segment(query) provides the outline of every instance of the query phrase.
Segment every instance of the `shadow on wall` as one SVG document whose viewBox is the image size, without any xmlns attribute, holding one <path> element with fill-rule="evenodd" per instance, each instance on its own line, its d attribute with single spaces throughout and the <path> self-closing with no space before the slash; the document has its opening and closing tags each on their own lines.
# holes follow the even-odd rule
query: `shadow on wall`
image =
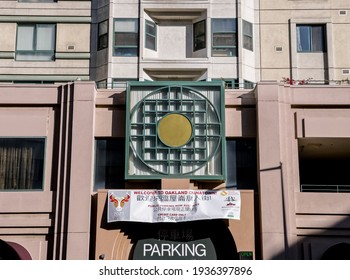
<svg viewBox="0 0 350 280">
<path fill-rule="evenodd" d="M 286 234 L 284 234 L 284 245 L 285 249 L 275 254 L 271 259 L 274 260 L 287 260 L 291 259 L 308 260 L 350 260 L 350 216 L 349 216 L 337 222 L 333 226 L 323 229 L 319 229 L 311 228 L 315 230 L 314 234 L 302 235 L 297 236 L 297 242 L 290 245 Z M 272 168 L 260 170 L 260 172 L 264 172 L 274 170 L 280 170 L 281 178 L 281 194 L 284 228 L 284 232 L 287 232 L 287 226 L 286 222 L 287 212 L 284 198 L 285 196 L 285 189 L 283 177 L 283 166 L 282 163 L 280 165 Z"/>
<path fill-rule="evenodd" d="M 330 232 L 328 236 L 328 229 L 316 236 L 309 236 L 301 238 L 297 243 L 287 248 L 285 252 L 281 252 L 275 255 L 271 260 L 280 260 L 287 259 L 286 256 L 288 256 L 288 252 L 296 251 L 298 255 L 298 259 L 305 260 L 350 260 L 350 237 L 332 236 Z M 350 218 L 346 219 L 349 224 Z"/>
</svg>

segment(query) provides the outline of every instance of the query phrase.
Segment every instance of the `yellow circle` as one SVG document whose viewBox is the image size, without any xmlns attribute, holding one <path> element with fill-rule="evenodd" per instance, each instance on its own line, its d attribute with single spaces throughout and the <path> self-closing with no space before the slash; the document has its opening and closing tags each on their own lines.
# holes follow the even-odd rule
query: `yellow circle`
<svg viewBox="0 0 350 280">
<path fill-rule="evenodd" d="M 158 135 L 161 141 L 166 145 L 172 147 L 180 147 L 186 144 L 190 139 L 192 135 L 192 125 L 189 119 L 183 115 L 177 113 L 173 113 L 165 116 L 159 121 L 158 126 Z"/>
</svg>

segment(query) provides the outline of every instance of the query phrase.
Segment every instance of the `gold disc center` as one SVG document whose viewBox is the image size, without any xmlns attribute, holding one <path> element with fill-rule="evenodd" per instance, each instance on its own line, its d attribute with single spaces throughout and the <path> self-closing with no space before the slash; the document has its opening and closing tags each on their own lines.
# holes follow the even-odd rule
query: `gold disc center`
<svg viewBox="0 0 350 280">
<path fill-rule="evenodd" d="M 189 119 L 183 115 L 177 113 L 173 113 L 165 116 L 159 121 L 158 126 L 158 135 L 163 144 L 172 147 L 180 147 L 184 145 L 191 139 L 192 133 L 192 125 Z"/>
</svg>

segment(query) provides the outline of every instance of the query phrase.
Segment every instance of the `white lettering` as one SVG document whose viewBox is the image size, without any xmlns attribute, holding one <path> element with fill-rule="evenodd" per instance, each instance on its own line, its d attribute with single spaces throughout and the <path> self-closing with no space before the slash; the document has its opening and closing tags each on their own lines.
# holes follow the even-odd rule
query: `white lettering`
<svg viewBox="0 0 350 280">
<path fill-rule="evenodd" d="M 184 243 L 176 244 L 171 243 L 153 244 L 149 244 L 147 243 L 143 245 L 143 256 L 149 256 L 151 257 L 156 256 L 161 257 L 165 256 L 170 257 L 185 257 L 189 256 L 196 257 L 201 257 L 206 256 L 206 248 L 204 244 L 188 244 Z"/>
</svg>

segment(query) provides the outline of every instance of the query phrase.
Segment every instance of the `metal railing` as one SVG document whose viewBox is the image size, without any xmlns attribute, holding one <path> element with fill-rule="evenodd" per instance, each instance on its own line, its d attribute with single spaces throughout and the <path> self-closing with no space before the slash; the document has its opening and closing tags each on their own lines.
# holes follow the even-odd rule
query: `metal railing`
<svg viewBox="0 0 350 280">
<path fill-rule="evenodd" d="M 350 185 L 330 185 L 310 184 L 301 184 L 301 192 L 320 192 L 339 193 L 350 193 Z"/>
</svg>

